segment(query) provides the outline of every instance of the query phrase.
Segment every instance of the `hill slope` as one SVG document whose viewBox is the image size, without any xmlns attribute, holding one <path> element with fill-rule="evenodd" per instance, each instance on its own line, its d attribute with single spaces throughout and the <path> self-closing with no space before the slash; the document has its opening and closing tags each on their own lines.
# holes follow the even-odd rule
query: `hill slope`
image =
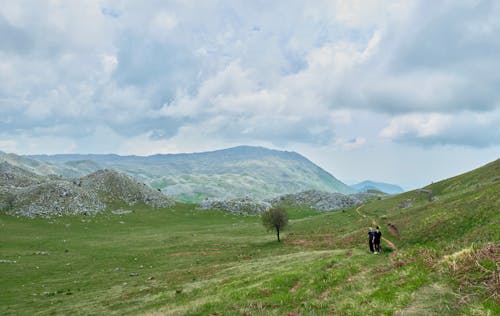
<svg viewBox="0 0 500 316">
<path fill-rule="evenodd" d="M 143 182 L 179 200 L 189 202 L 198 202 L 206 198 L 231 199 L 249 196 L 255 199 L 263 200 L 285 194 L 294 193 L 312 189 L 329 192 L 354 193 L 353 189 L 338 180 L 333 176 L 304 157 L 294 152 L 277 151 L 259 147 L 242 146 L 233 148 L 203 153 L 156 155 L 144 157 L 136 156 L 101 155 L 75 155 L 31 156 L 31 158 L 59 165 L 66 165 L 75 161 L 92 161 L 98 165 L 124 172 Z"/>
</svg>

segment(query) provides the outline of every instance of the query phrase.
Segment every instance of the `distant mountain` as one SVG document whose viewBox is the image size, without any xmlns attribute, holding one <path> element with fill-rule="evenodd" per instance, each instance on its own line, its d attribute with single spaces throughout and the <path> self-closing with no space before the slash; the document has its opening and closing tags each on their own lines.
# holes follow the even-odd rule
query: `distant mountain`
<svg viewBox="0 0 500 316">
<path fill-rule="evenodd" d="M 187 154 L 166 154 L 146 156 L 90 155 L 46 155 L 28 156 L 28 158 L 59 166 L 63 170 L 70 168 L 77 173 L 81 168 L 76 162 L 86 161 L 86 168 L 93 168 L 88 164 L 93 162 L 95 168 L 110 168 L 126 173 L 139 181 L 144 182 L 170 196 L 184 202 L 199 202 L 206 198 L 229 199 L 248 197 L 261 200 L 272 198 L 280 195 L 300 192 L 307 190 L 316 190 L 349 194 L 355 191 L 303 156 L 295 152 L 273 150 L 260 147 L 241 146 L 232 148 L 208 152 Z"/>
<path fill-rule="evenodd" d="M 358 192 L 366 192 L 370 190 L 382 191 L 383 192 L 390 194 L 398 194 L 404 192 L 404 189 L 397 185 L 387 183 L 370 181 L 371 180 L 367 180 L 350 186 Z"/>
<path fill-rule="evenodd" d="M 12 154 L 0 153 L 0 162 L 6 162 L 11 165 L 24 169 L 25 171 L 29 171 L 40 176 L 59 175 L 68 178 L 76 178 L 84 176 L 92 172 L 102 169 L 97 163 L 89 160 L 74 160 L 63 163 L 51 163 L 51 162 L 27 156 L 23 156 Z"/>
</svg>

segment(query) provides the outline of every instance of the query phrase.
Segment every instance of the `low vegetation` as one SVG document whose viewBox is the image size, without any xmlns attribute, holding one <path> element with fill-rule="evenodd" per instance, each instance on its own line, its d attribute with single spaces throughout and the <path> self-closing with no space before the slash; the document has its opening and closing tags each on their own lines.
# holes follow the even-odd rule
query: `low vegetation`
<svg viewBox="0 0 500 316">
<path fill-rule="evenodd" d="M 200 210 L 190 204 L 177 204 L 173 207 L 153 209 L 141 204 L 109 203 L 106 212 L 93 216 L 76 215 L 52 219 L 38 218 L 19 218 L 0 214 L 0 272 L 2 288 L 0 295 L 0 315 L 99 314 L 113 315 L 134 314 L 159 315 L 434 315 L 500 315 L 499 289 L 500 213 L 500 159 L 488 165 L 461 176 L 430 185 L 424 189 L 432 191 L 433 200 L 429 201 L 428 194 L 416 191 L 372 201 L 359 206 L 333 212 L 319 212 L 299 206 L 284 206 L 290 221 L 280 244 L 264 229 L 259 216 L 239 216 L 224 211 Z M 383 228 L 382 255 L 370 255 L 367 243 L 367 227 L 376 224 Z"/>
</svg>

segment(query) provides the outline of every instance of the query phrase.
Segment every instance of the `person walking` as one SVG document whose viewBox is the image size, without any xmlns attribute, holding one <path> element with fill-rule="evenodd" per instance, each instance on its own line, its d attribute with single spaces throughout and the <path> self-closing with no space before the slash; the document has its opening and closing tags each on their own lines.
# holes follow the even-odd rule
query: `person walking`
<svg viewBox="0 0 500 316">
<path fill-rule="evenodd" d="M 377 254 L 381 252 L 381 248 L 380 243 L 382 234 L 379 226 L 376 226 L 376 229 L 374 233 L 373 241 L 375 252 L 373 253 Z"/>
<path fill-rule="evenodd" d="M 368 238 L 369 248 L 371 253 L 374 253 L 374 232 L 372 227 L 369 227 Z"/>
</svg>

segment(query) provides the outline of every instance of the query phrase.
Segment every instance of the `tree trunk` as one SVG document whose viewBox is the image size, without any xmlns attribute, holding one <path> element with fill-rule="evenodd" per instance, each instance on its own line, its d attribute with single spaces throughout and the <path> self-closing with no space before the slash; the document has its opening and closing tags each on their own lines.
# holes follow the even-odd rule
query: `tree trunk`
<svg viewBox="0 0 500 316">
<path fill-rule="evenodd" d="M 280 242 L 279 232 L 279 228 L 280 227 L 276 226 L 277 236 L 278 242 Z"/>
</svg>

